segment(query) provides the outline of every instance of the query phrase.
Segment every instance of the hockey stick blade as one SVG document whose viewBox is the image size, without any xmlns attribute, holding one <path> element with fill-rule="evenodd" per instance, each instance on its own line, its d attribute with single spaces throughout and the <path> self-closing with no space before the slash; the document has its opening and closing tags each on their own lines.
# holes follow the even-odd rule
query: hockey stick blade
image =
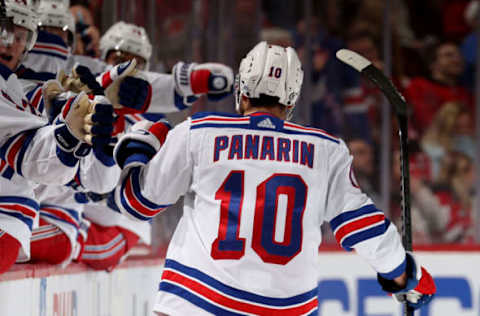
<svg viewBox="0 0 480 316">
<path fill-rule="evenodd" d="M 389 101 L 395 108 L 397 115 L 406 117 L 407 113 L 407 108 L 405 99 L 388 78 L 366 58 L 355 52 L 347 49 L 341 49 L 337 51 L 336 56 L 339 60 L 355 69 L 364 75 L 378 87 L 380 88 Z"/>
<path fill-rule="evenodd" d="M 377 86 L 383 93 L 388 100 L 394 107 L 399 125 L 400 147 L 401 175 L 402 218 L 403 225 L 402 230 L 402 242 L 406 250 L 411 251 L 412 247 L 411 219 L 410 202 L 409 160 L 408 149 L 408 127 L 407 104 L 404 98 L 389 79 L 367 59 L 357 53 L 347 49 L 341 49 L 335 54 L 339 60 L 352 67 L 365 76 Z M 414 310 L 405 303 L 404 315 L 410 316 L 414 316 Z"/>
</svg>

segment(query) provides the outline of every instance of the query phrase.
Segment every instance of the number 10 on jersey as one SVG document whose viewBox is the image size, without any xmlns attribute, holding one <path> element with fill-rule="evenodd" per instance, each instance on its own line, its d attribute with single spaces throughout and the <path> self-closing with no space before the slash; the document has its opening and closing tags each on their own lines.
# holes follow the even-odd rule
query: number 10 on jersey
<svg viewBox="0 0 480 316">
<path fill-rule="evenodd" d="M 264 262 L 285 265 L 301 251 L 303 233 L 302 220 L 305 209 L 308 187 L 299 175 L 276 173 L 256 186 L 255 212 L 252 233 L 251 247 Z M 239 236 L 244 195 L 245 172 L 241 170 L 235 170 L 230 172 L 216 193 L 215 199 L 220 201 L 220 221 L 218 235 L 212 245 L 211 256 L 215 259 L 240 259 L 245 253 L 246 239 Z M 286 196 L 286 221 L 283 242 L 275 241 L 276 221 L 280 195 Z"/>
</svg>

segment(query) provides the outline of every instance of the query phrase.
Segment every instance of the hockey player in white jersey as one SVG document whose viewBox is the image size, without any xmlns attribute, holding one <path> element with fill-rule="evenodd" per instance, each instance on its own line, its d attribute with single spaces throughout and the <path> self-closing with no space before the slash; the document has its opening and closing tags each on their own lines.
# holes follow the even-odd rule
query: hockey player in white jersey
<svg viewBox="0 0 480 316">
<path fill-rule="evenodd" d="M 351 169 L 352 159 L 344 142 L 320 130 L 306 127 L 285 121 L 297 101 L 303 78 L 300 62 L 294 50 L 261 42 L 250 51 L 240 64 L 236 97 L 237 110 L 242 114 L 198 113 L 177 126 L 166 135 L 168 128 L 162 123 L 137 125 L 117 143 L 114 156 L 122 169 L 122 180 L 115 193 L 116 203 L 124 213 L 140 220 L 148 220 L 184 196 L 184 212 L 170 243 L 154 312 L 172 315 L 315 315 L 317 310 L 317 282 L 318 246 L 321 241 L 320 225 L 328 220 L 339 243 L 347 250 L 353 249 L 373 267 L 383 288 L 417 308 L 429 301 L 435 292 L 435 285 L 429 273 L 418 265 L 412 255 L 405 252 L 396 229 L 355 183 Z"/>
<path fill-rule="evenodd" d="M 111 105 L 93 104 L 85 94 L 70 97 L 56 123 L 51 126 L 25 98 L 21 84 L 14 72 L 22 59 L 32 47 L 36 37 L 36 19 L 30 1 L 5 1 L 5 7 L 1 6 L 0 69 L 0 87 L 1 91 L 0 104 L 1 117 L 0 124 L 0 247 L 0 273 L 6 270 L 16 259 L 27 260 L 30 254 L 29 246 L 31 230 L 38 211 L 38 204 L 34 197 L 32 181 L 40 183 L 66 183 L 74 176 L 79 159 L 87 154 L 90 149 L 89 141 L 93 146 L 109 139 L 108 125 L 112 130 L 113 110 Z M 99 132 L 99 127 L 103 123 L 103 131 Z"/>
<path fill-rule="evenodd" d="M 47 186 L 36 189 L 37 196 L 40 200 L 40 227 L 34 231 L 31 246 L 33 260 L 66 265 L 79 253 L 82 245 L 85 241 L 86 235 L 78 233 L 83 222 L 82 212 L 88 200 L 86 194 L 78 193 L 66 187 Z M 122 215 L 107 207 L 103 201 L 88 204 L 87 212 L 93 221 L 90 229 L 89 242 L 86 246 L 83 258 L 86 263 L 97 269 L 109 269 L 115 266 L 136 241 L 140 238 L 145 242 L 150 243 L 150 225 L 146 223 L 131 222 Z M 31 87 L 35 81 L 41 81 L 66 65 L 65 58 L 59 51 L 61 45 L 65 52 L 70 49 L 67 45 L 68 36 L 72 28 L 69 23 L 71 16 L 69 11 L 59 1 L 41 0 L 39 9 L 40 19 L 39 25 L 41 42 L 37 42 L 30 57 L 24 64 L 36 71 L 22 69 L 22 77 L 26 87 Z M 153 89 L 137 78 L 128 78 L 119 86 L 117 99 L 124 107 L 116 109 L 117 114 L 121 114 L 116 123 L 117 132 L 122 132 L 131 121 L 135 122 L 140 115 L 124 115 L 128 113 L 140 113 L 148 109 L 152 100 L 162 105 L 161 109 L 168 111 L 178 110 L 177 106 L 185 109 L 184 98 L 178 95 L 173 75 L 159 75 L 154 80 Z M 94 150 L 90 155 L 90 160 L 83 160 L 75 178 L 74 185 L 82 190 L 104 193 L 110 191 L 116 184 L 119 174 L 111 156 L 102 151 Z M 143 28 L 128 24 L 118 32 L 118 28 L 112 28 L 103 47 L 109 51 L 116 49 L 122 49 L 139 53 L 133 56 L 141 63 L 149 60 L 151 53 L 151 45 Z M 96 86 L 95 91 L 101 90 L 128 71 L 130 60 L 126 60 L 123 64 L 117 65 L 98 77 L 98 83 L 90 73 L 89 79 L 77 69 L 78 73 L 87 84 Z M 221 90 L 210 89 L 211 93 L 228 93 L 232 84 L 233 76 L 230 69 L 222 65 L 229 75 L 223 82 L 228 83 Z M 192 75 L 191 85 L 207 86 L 208 80 L 214 78 L 215 74 L 211 76 L 207 75 L 202 78 Z M 43 110 L 43 104 L 37 101 L 38 90 L 32 89 L 29 93 L 33 103 L 39 110 Z M 116 40 L 112 45 L 111 34 L 116 34 Z M 145 92 L 142 100 L 142 90 L 149 91 L 150 99 Z M 107 214 L 98 214 L 101 208 Z M 89 60 L 87 56 L 79 61 Z M 191 73 L 204 73 L 205 70 Z M 135 42 L 130 41 L 135 35 Z M 56 245 L 54 252 L 51 245 Z"/>
</svg>

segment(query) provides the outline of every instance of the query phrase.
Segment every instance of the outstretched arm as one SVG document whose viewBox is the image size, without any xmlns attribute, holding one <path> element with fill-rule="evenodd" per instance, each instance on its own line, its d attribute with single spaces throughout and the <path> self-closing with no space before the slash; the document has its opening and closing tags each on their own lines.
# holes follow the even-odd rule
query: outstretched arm
<svg viewBox="0 0 480 316">
<path fill-rule="evenodd" d="M 121 138 L 115 149 L 114 156 L 117 163 L 122 170 L 121 180 L 115 191 L 115 203 L 121 212 L 137 220 L 149 220 L 163 210 L 177 201 L 180 196 L 187 192 L 191 180 L 192 168 L 192 160 L 189 153 L 189 122 L 187 121 L 181 124 L 167 134 L 169 127 L 165 122 L 160 121 L 153 124 L 147 121 L 142 121 L 132 126 L 132 131 Z"/>
<path fill-rule="evenodd" d="M 327 201 L 327 216 L 338 243 L 344 248 L 349 251 L 353 249 L 372 266 L 377 273 L 378 279 L 384 290 L 388 292 L 403 295 L 412 307 L 417 308 L 424 304 L 428 303 L 435 292 L 435 287 L 432 278 L 425 269 L 419 267 L 411 255 L 407 254 L 402 245 L 400 236 L 394 224 L 389 221 L 381 210 L 377 209 L 369 197 L 362 193 L 355 180 L 351 165 L 352 159 L 345 144 L 341 142 L 339 146 L 330 153 L 329 195 Z M 413 296 L 412 291 L 419 294 Z"/>
</svg>

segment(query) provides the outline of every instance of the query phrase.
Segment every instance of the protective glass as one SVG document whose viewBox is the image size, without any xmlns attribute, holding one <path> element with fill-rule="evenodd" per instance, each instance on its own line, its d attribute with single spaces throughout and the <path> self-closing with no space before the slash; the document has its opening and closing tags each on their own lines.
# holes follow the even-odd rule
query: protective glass
<svg viewBox="0 0 480 316">
<path fill-rule="evenodd" d="M 13 46 L 22 45 L 28 50 L 33 46 L 33 43 L 34 33 L 22 27 L 14 26 L 12 28 L 8 27 L 3 27 L 5 28 L 0 29 L 0 45 L 7 47 Z"/>
</svg>

